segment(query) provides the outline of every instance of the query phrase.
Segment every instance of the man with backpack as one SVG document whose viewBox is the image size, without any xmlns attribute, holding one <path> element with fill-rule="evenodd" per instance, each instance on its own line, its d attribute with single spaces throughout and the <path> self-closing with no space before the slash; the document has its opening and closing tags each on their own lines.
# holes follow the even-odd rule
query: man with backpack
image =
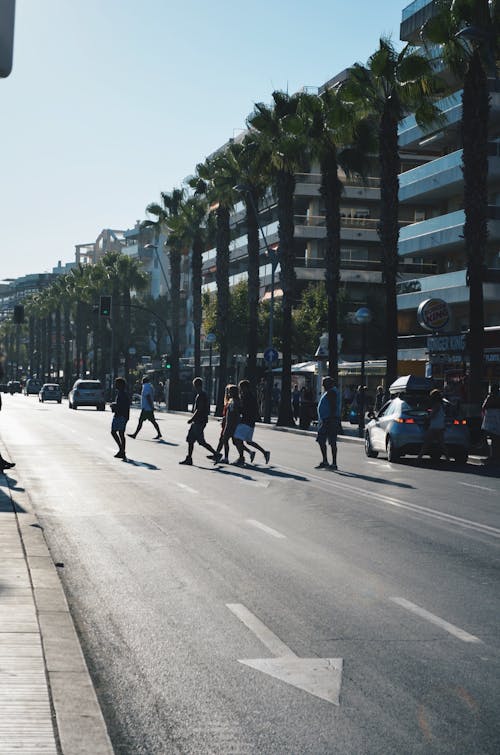
<svg viewBox="0 0 500 755">
<path fill-rule="evenodd" d="M 319 444 L 322 455 L 322 460 L 316 467 L 317 469 L 326 468 L 337 470 L 337 434 L 339 422 L 337 392 L 332 378 L 328 376 L 322 380 L 323 393 L 318 404 L 317 412 L 318 414 L 318 428 L 316 440 Z M 327 443 L 330 444 L 332 456 L 332 464 L 330 465 L 328 461 L 327 450 Z"/>
</svg>

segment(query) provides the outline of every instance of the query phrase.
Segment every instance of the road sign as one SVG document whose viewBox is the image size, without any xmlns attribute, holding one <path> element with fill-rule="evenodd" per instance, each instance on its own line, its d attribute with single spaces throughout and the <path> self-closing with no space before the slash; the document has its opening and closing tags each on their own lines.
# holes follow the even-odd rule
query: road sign
<svg viewBox="0 0 500 755">
<path fill-rule="evenodd" d="M 216 340 L 216 335 L 213 333 L 208 333 L 205 339 L 208 344 L 213 344 Z"/>
<path fill-rule="evenodd" d="M 264 355 L 264 360 L 269 363 L 271 363 L 278 360 L 279 356 L 278 352 L 272 347 L 268 347 L 264 352 L 263 357 Z"/>
</svg>

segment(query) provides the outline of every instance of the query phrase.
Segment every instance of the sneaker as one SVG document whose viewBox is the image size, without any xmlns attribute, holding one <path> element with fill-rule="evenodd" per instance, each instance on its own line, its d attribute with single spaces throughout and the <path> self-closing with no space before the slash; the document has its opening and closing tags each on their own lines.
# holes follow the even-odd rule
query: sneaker
<svg viewBox="0 0 500 755">
<path fill-rule="evenodd" d="M 338 468 L 336 463 L 332 463 L 329 467 L 331 470 L 336 471 Z"/>
<path fill-rule="evenodd" d="M 136 438 L 136 434 L 133 434 L 127 433 L 127 436 L 134 439 Z"/>
<path fill-rule="evenodd" d="M 179 462 L 180 465 L 192 465 L 192 460 L 190 457 L 186 457 L 184 460 Z"/>
<path fill-rule="evenodd" d="M 219 463 L 221 460 L 223 456 L 222 453 L 219 452 L 214 455 L 214 461 L 215 463 Z"/>
<path fill-rule="evenodd" d="M 254 451 L 250 451 L 249 458 L 250 456 L 250 463 L 253 463 L 256 455 L 256 452 Z"/>
<path fill-rule="evenodd" d="M 270 451 L 265 451 L 264 454 L 264 456 L 266 464 L 268 464 L 270 460 Z"/>
<path fill-rule="evenodd" d="M 221 461 L 223 462 L 221 463 L 227 464 L 229 463 L 229 459 L 226 455 Z"/>
<path fill-rule="evenodd" d="M 244 459 L 238 459 L 238 460 L 232 463 L 232 465 L 236 466 L 243 467 L 245 466 L 245 462 Z"/>
<path fill-rule="evenodd" d="M 315 469 L 329 468 L 329 464 L 326 462 L 322 461 L 317 465 L 316 464 Z"/>
<path fill-rule="evenodd" d="M 215 454 L 208 454 L 206 458 L 213 461 L 216 461 L 217 455 Z"/>
<path fill-rule="evenodd" d="M 114 458 L 124 458 L 125 455 L 123 451 L 118 451 L 114 456 Z"/>
<path fill-rule="evenodd" d="M 15 463 L 5 461 L 1 464 L 0 471 L 1 471 L 15 467 Z"/>
<path fill-rule="evenodd" d="M 155 439 L 161 439 L 163 436 L 160 434 L 158 434 L 158 435 L 153 438 Z"/>
</svg>

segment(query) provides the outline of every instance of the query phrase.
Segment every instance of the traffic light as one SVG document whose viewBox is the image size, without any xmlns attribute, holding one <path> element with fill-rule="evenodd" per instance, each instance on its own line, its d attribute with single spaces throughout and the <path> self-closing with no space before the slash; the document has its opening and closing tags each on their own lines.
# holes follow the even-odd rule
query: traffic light
<svg viewBox="0 0 500 755">
<path fill-rule="evenodd" d="M 111 311 L 112 297 L 108 295 L 101 295 L 100 298 L 99 312 L 100 316 L 105 317 L 111 317 Z"/>
<path fill-rule="evenodd" d="M 171 367 L 170 359 L 169 355 L 162 355 L 162 366 L 165 370 L 169 371 Z"/>
<path fill-rule="evenodd" d="M 18 324 L 22 324 L 24 321 L 24 306 L 22 305 L 15 305 L 14 308 L 13 313 L 13 317 L 14 323 Z"/>
</svg>

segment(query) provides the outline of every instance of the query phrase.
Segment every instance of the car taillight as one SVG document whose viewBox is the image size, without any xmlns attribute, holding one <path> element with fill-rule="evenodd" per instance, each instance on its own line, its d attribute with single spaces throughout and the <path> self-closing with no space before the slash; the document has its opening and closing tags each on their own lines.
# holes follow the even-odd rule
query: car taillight
<svg viewBox="0 0 500 755">
<path fill-rule="evenodd" d="M 415 424 L 415 420 L 412 418 L 398 418 L 395 420 L 397 423 L 404 424 L 402 423 L 409 424 Z"/>
<path fill-rule="evenodd" d="M 454 420 L 453 421 L 453 425 L 465 425 L 467 424 L 467 420 L 460 420 L 456 419 Z"/>
</svg>

